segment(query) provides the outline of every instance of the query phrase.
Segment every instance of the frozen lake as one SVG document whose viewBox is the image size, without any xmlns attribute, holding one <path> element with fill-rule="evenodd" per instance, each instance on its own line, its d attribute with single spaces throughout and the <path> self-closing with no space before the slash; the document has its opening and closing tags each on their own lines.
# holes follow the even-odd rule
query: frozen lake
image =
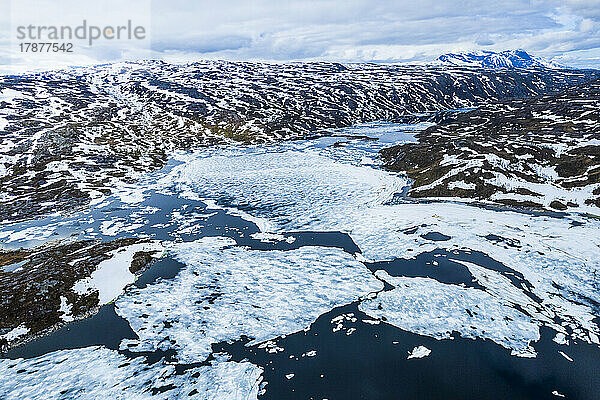
<svg viewBox="0 0 600 400">
<path fill-rule="evenodd" d="M 4 248 L 32 247 L 58 238 L 110 240 L 127 237 L 149 238 L 148 248 L 159 249 L 164 255 L 138 279 L 127 273 L 127 249 L 118 253 L 89 279 L 75 284 L 74 291 L 99 290 L 104 304 L 98 313 L 10 351 L 0 363 L 0 395 L 10 398 L 172 398 L 191 395 L 200 398 L 330 398 L 457 398 L 553 398 L 594 399 L 600 389 L 599 319 L 600 311 L 600 220 L 580 215 L 525 212 L 472 203 L 414 201 L 403 196 L 410 183 L 405 177 L 381 170 L 376 153 L 384 147 L 416 140 L 414 134 L 429 126 L 374 123 L 334 132 L 333 136 L 266 146 L 208 148 L 192 153 L 176 153 L 165 168 L 97 202 L 86 212 L 0 226 L 0 241 Z"/>
</svg>

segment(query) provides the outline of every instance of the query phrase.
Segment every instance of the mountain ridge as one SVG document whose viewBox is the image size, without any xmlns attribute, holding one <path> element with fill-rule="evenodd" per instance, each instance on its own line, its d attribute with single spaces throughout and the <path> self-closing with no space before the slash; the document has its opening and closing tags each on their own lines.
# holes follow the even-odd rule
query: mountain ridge
<svg viewBox="0 0 600 400">
<path fill-rule="evenodd" d="M 521 48 L 514 50 L 507 50 L 500 52 L 487 51 L 483 50 L 459 53 L 447 53 L 438 57 L 436 63 L 449 66 L 468 66 L 492 69 L 503 68 L 536 69 L 534 68 L 553 69 L 573 69 L 554 62 L 530 54 Z"/>
<path fill-rule="evenodd" d="M 212 61 L 180 65 L 158 62 L 117 64 L 21 76 L 0 76 L 0 221 L 31 219 L 57 211 L 78 209 L 113 192 L 115 185 L 133 182 L 142 174 L 162 168 L 172 152 L 216 144 L 261 143 L 310 137 L 359 123 L 377 121 L 402 122 L 413 121 L 444 110 L 470 108 L 501 99 L 535 96 L 559 92 L 570 86 L 600 77 L 596 72 L 510 69 L 498 70 L 457 67 L 415 67 L 366 64 L 318 64 L 280 65 Z"/>
</svg>

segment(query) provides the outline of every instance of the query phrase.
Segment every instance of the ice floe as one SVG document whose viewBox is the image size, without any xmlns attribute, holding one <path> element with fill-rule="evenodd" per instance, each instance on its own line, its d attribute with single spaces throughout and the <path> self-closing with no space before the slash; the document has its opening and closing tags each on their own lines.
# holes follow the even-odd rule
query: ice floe
<svg viewBox="0 0 600 400">
<path fill-rule="evenodd" d="M 388 323 L 414 333 L 445 339 L 451 338 L 454 331 L 459 332 L 462 337 L 471 338 L 481 337 L 490 339 L 499 344 L 520 354 L 535 353 L 529 344 L 540 338 L 537 324 L 529 317 L 513 308 L 508 304 L 478 289 L 444 284 L 430 278 L 391 277 L 384 271 L 377 271 L 377 276 L 394 286 L 393 290 L 382 292 L 375 298 L 366 300 L 360 303 L 359 310 L 374 318 L 382 319 L 383 316 Z"/>
<path fill-rule="evenodd" d="M 281 234 L 277 234 L 265 232 L 259 232 L 249 235 L 254 239 L 262 241 L 260 242 L 270 243 L 284 241 L 288 243 L 293 243 L 295 240 L 295 238 L 291 236 L 285 236 Z"/>
<path fill-rule="evenodd" d="M 564 358 L 570 362 L 571 362 L 575 361 L 565 353 L 563 351 L 559 351 L 559 355 L 560 353 Z"/>
<path fill-rule="evenodd" d="M 254 339 L 251 343 L 258 343 L 300 330 L 308 326 L 320 315 L 337 306 L 344 305 L 383 288 L 383 283 L 374 277 L 364 265 L 338 248 L 308 247 L 287 251 L 259 251 L 233 246 L 235 242 L 228 238 L 211 237 L 174 245 L 170 254 L 186 265 L 174 279 L 160 281 L 141 289 L 133 288 L 116 301 L 117 313 L 127 319 L 139 338 L 136 351 L 173 348 L 177 350 L 179 360 L 193 362 L 205 359 L 211 352 L 211 343 L 239 339 L 244 335 Z"/>
<path fill-rule="evenodd" d="M 429 356 L 431 352 L 431 350 L 426 347 L 421 345 L 421 346 L 414 347 L 412 351 L 409 352 L 409 357 L 408 355 L 407 359 L 418 358 L 423 358 Z"/>
<path fill-rule="evenodd" d="M 89 347 L 81 349 L 57 351 L 32 359 L 0 360 L 0 397 L 7 400 L 60 398 L 65 399 L 168 399 L 184 397 L 198 393 L 197 398 L 209 400 L 226 399 L 256 399 L 260 390 L 262 369 L 246 361 L 238 362 L 228 361 L 219 357 L 207 365 L 191 369 L 184 374 L 177 374 L 174 366 L 161 361 L 151 365 L 146 364 L 143 357 L 131 359 L 115 351 L 100 347 Z M 20 379 L 24 375 L 28 379 Z"/>
</svg>

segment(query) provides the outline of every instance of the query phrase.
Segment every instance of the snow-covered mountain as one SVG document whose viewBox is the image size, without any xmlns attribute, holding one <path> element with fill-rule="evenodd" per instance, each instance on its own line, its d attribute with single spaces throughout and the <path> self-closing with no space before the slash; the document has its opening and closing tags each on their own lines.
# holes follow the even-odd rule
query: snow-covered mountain
<svg viewBox="0 0 600 400">
<path fill-rule="evenodd" d="M 442 121 L 419 134 L 419 143 L 404 144 L 383 150 L 382 155 L 389 169 L 405 172 L 415 181 L 409 194 L 413 197 L 441 197 L 477 199 L 520 207 L 546 208 L 597 213 L 600 201 L 600 79 L 568 89 L 558 95 L 540 96 L 523 99 L 511 99 L 487 104 L 469 112 L 455 114 L 456 118 Z"/>
<path fill-rule="evenodd" d="M 561 69 L 565 69 L 566 67 L 551 61 L 538 57 L 532 55 L 521 49 L 517 50 L 508 50 L 500 52 L 484 51 L 480 51 L 461 53 L 448 53 L 440 56 L 437 61 L 442 65 L 461 66 L 469 66 L 487 68 L 523 68 L 527 69 L 534 68 Z"/>
<path fill-rule="evenodd" d="M 474 107 L 495 100 L 555 93 L 598 76 L 588 71 L 563 72 L 544 69 L 530 70 L 523 69 L 497 70 L 483 68 L 404 66 L 365 64 L 334 64 L 322 63 L 276 65 L 255 63 L 203 62 L 181 65 L 153 61 L 117 64 L 28 75 L 0 77 L 0 220 L 30 218 L 59 210 L 76 208 L 111 191 L 115 180 L 133 182 L 139 174 L 161 168 L 173 151 L 220 143 L 242 142 L 263 143 L 276 140 L 306 138 L 329 129 L 378 120 L 401 122 L 420 114 L 443 110 Z"/>
</svg>

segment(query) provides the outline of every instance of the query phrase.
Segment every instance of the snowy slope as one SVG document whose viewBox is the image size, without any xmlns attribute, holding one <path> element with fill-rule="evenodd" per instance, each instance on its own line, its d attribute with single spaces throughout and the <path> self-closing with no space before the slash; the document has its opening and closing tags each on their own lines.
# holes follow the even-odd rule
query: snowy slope
<svg viewBox="0 0 600 400">
<path fill-rule="evenodd" d="M 554 93 L 592 78 L 593 72 L 510 69 L 499 71 L 479 68 L 316 63 L 304 64 L 273 64 L 209 61 L 181 65 L 151 61 L 134 63 L 124 63 L 0 78 L 0 221 L 30 218 L 61 210 L 78 208 L 101 199 L 119 183 L 131 184 L 143 173 L 161 168 L 174 151 L 221 143 L 263 143 L 276 140 L 305 138 L 332 129 L 364 122 L 379 121 L 401 122 L 418 114 L 450 109 L 473 107 L 498 99 Z"/>
<path fill-rule="evenodd" d="M 537 68 L 558 69 L 565 69 L 566 67 L 539 57 L 534 56 L 521 49 L 517 50 L 508 50 L 500 52 L 484 51 L 479 51 L 460 53 L 449 53 L 442 55 L 438 58 L 438 63 L 449 66 L 466 66 L 486 68 L 512 68 L 533 69 Z"/>
</svg>

